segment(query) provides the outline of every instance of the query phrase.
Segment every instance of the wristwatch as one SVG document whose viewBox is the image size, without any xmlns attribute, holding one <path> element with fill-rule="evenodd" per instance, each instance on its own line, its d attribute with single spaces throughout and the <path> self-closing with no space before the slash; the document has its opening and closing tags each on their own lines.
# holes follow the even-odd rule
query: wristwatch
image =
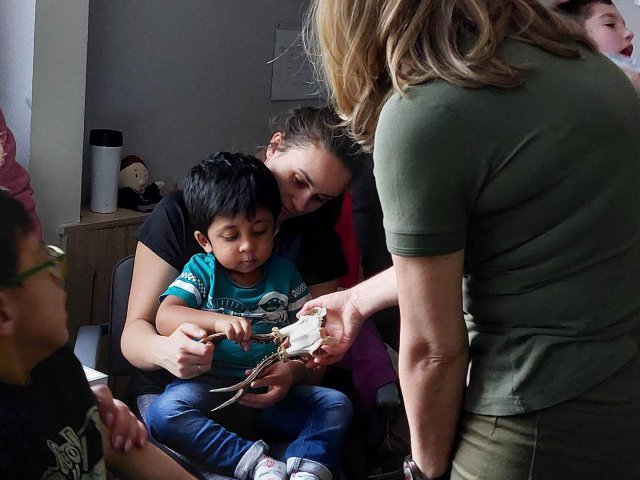
<svg viewBox="0 0 640 480">
<path fill-rule="evenodd" d="M 403 461 L 403 472 L 404 480 L 444 480 L 449 478 L 450 471 L 441 476 L 437 477 L 428 477 L 423 474 L 418 467 L 415 461 L 411 457 L 409 454 Z"/>
<path fill-rule="evenodd" d="M 403 472 L 404 480 L 426 480 L 420 471 L 417 465 L 410 455 L 404 459 L 403 464 Z"/>
</svg>

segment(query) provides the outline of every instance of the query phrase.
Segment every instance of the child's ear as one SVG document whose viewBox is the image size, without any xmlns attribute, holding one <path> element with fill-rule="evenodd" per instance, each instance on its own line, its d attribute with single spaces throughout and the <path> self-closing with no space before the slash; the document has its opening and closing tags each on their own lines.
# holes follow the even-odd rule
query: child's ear
<svg viewBox="0 0 640 480">
<path fill-rule="evenodd" d="M 278 149 L 282 144 L 284 140 L 283 136 L 281 132 L 277 132 L 273 134 L 273 135 L 266 149 L 265 155 L 266 157 L 266 161 L 268 161 Z"/>
<path fill-rule="evenodd" d="M 212 253 L 212 248 L 208 238 L 198 230 L 194 231 L 194 236 L 199 245 L 208 253 Z"/>
</svg>

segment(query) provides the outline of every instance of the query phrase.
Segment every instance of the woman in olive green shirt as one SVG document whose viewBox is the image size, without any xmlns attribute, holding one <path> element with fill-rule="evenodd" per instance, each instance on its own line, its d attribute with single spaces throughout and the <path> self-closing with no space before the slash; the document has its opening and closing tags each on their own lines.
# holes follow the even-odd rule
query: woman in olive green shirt
<svg viewBox="0 0 640 480">
<path fill-rule="evenodd" d="M 398 301 L 401 309 L 400 376 L 410 427 L 413 458 L 427 479 L 443 474 L 453 454 L 452 479 L 583 478 L 640 478 L 640 459 L 632 447 L 640 445 L 640 362 L 637 355 L 640 332 L 640 188 L 640 106 L 629 80 L 614 66 L 596 52 L 580 27 L 544 7 L 538 0 L 376 0 L 316 0 L 309 31 L 315 34 L 332 98 L 355 137 L 374 151 L 374 171 L 384 213 L 384 225 L 395 268 L 347 291 L 323 297 L 309 303 L 331 308 L 330 329 L 343 340 L 316 362 L 328 363 L 339 357 L 355 336 L 363 317 Z"/>
</svg>

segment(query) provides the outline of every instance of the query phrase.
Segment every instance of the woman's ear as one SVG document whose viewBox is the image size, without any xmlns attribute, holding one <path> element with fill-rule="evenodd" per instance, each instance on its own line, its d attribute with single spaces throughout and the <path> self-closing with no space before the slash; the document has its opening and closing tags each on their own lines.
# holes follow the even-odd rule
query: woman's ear
<svg viewBox="0 0 640 480">
<path fill-rule="evenodd" d="M 273 134 L 273 135 L 269 143 L 266 148 L 265 156 L 267 161 L 272 157 L 282 144 L 284 140 L 281 132 L 277 132 Z"/>
<path fill-rule="evenodd" d="M 202 233 L 198 230 L 194 231 L 194 236 L 199 245 L 208 253 L 212 253 L 212 248 L 209 240 L 207 236 Z"/>
</svg>

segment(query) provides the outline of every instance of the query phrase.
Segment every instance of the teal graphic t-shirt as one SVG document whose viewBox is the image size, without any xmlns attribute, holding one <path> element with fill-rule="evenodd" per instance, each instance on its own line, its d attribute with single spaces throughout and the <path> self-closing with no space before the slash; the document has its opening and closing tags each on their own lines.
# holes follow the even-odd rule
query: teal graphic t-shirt
<svg viewBox="0 0 640 480">
<path fill-rule="evenodd" d="M 167 289 L 159 299 L 163 300 L 167 295 L 173 295 L 183 300 L 189 307 L 214 312 L 237 316 L 244 316 L 251 321 L 253 333 L 270 333 L 273 327 L 281 328 L 296 321 L 296 314 L 310 297 L 307 287 L 293 263 L 273 254 L 263 267 L 263 275 L 255 285 L 248 287 L 239 286 L 231 280 L 212 254 L 201 253 L 193 256 L 183 269 L 182 273 Z M 237 343 L 224 339 L 215 349 L 212 365 L 211 374 L 224 376 L 245 377 L 245 370 L 254 368 L 264 357 L 276 352 L 276 344 L 262 344 L 252 343 L 248 351 L 244 351 Z"/>
</svg>

